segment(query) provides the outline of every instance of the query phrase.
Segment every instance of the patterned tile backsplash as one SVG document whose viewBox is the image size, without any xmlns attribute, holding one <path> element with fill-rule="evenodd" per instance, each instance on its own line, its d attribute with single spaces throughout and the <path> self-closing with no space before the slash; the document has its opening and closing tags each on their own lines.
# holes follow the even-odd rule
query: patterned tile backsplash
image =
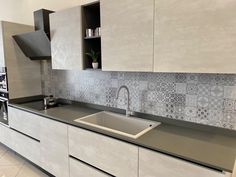
<svg viewBox="0 0 236 177">
<path fill-rule="evenodd" d="M 204 124 L 236 130 L 236 75 L 216 74 L 196 74 L 150 73 L 116 72 L 106 72 L 90 70 L 82 71 L 68 71 L 50 70 L 51 66 L 50 62 L 43 62 L 42 64 L 43 88 L 44 94 L 52 94 L 55 96 L 78 101 L 91 103 L 113 107 L 124 108 L 126 107 L 127 98 L 126 91 L 122 91 L 118 100 L 115 99 L 117 88 L 122 85 L 126 85 L 129 87 L 131 95 L 131 110 L 170 118 L 183 120 L 197 123 Z"/>
</svg>

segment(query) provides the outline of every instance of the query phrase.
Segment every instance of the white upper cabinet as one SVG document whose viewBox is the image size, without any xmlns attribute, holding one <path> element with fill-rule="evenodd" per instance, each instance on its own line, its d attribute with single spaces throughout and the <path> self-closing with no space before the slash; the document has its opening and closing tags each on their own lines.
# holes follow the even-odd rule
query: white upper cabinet
<svg viewBox="0 0 236 177">
<path fill-rule="evenodd" d="M 155 0 L 155 28 L 154 71 L 157 72 L 180 72 L 203 73 L 236 73 L 236 5 L 236 1 L 232 0 L 180 0 Z"/>
<path fill-rule="evenodd" d="M 101 37 L 102 55 L 102 70 L 107 71 L 128 71 L 153 72 L 153 39 L 154 5 L 154 0 L 100 0 L 101 16 L 101 31 L 102 39 Z"/>
<path fill-rule="evenodd" d="M 82 7 L 79 6 L 75 7 L 54 13 L 50 14 L 50 28 L 51 40 L 52 62 L 52 68 L 54 69 L 71 70 L 80 70 L 83 68 L 82 51 L 82 30 L 81 25 L 82 27 L 81 18 L 81 8 Z"/>
</svg>

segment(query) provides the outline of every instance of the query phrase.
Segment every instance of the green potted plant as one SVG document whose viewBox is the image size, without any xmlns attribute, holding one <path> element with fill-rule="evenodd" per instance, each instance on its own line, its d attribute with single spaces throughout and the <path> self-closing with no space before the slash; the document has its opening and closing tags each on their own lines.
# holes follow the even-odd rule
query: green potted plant
<svg viewBox="0 0 236 177">
<path fill-rule="evenodd" d="M 91 52 L 85 54 L 88 55 L 92 60 L 92 65 L 93 69 L 98 69 L 98 61 L 99 53 L 101 52 L 96 52 L 92 49 L 91 48 Z"/>
</svg>

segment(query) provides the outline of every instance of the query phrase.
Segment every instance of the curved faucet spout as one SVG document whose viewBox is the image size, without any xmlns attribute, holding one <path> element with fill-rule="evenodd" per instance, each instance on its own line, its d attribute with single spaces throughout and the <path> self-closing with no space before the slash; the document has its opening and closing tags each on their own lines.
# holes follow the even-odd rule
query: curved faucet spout
<svg viewBox="0 0 236 177">
<path fill-rule="evenodd" d="M 116 94 L 116 101 L 118 99 L 120 91 L 123 89 L 125 89 L 127 92 L 128 97 L 127 100 L 128 98 L 127 103 L 126 116 L 130 116 L 134 114 L 133 113 L 130 109 L 130 93 L 128 87 L 125 85 L 123 85 L 119 87 Z"/>
</svg>

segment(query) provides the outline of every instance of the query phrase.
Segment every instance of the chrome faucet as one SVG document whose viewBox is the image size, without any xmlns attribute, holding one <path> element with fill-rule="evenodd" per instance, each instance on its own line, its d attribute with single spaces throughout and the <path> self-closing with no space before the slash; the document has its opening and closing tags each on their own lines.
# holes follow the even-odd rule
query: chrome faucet
<svg viewBox="0 0 236 177">
<path fill-rule="evenodd" d="M 126 115 L 127 117 L 133 115 L 133 111 L 130 110 L 130 93 L 128 87 L 124 85 L 122 85 L 122 87 L 121 85 L 117 91 L 116 96 L 116 100 L 118 100 L 119 94 L 122 89 L 125 89 L 127 92 L 128 97 L 127 104 Z"/>
</svg>

